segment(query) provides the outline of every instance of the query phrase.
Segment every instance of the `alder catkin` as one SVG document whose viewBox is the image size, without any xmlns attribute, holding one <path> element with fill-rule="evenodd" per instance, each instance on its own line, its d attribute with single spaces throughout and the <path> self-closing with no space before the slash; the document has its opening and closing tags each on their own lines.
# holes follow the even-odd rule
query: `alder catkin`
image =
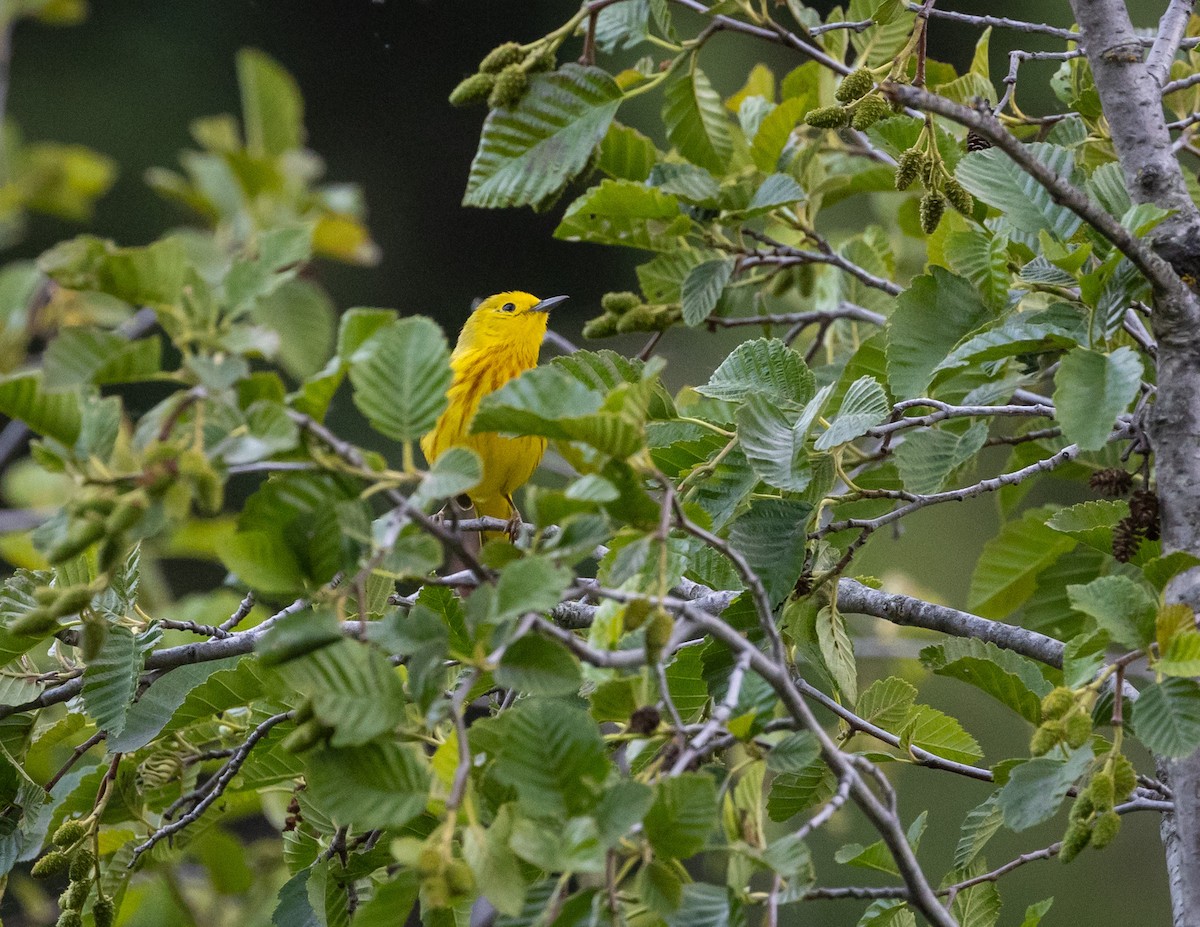
<svg viewBox="0 0 1200 927">
<path fill-rule="evenodd" d="M 815 109 L 806 114 L 805 119 L 806 124 L 815 128 L 830 129 L 842 128 L 848 124 L 848 110 L 841 106 L 835 105 Z"/>
<path fill-rule="evenodd" d="M 945 200 L 942 195 L 934 192 L 927 192 L 921 199 L 919 207 L 919 215 L 921 227 L 925 234 L 932 234 L 937 228 L 945 209 Z"/>
<path fill-rule="evenodd" d="M 835 98 L 842 103 L 849 103 L 859 99 L 869 92 L 874 84 L 874 80 L 869 70 L 860 68 L 845 77 L 839 85 L 835 93 Z"/>
<path fill-rule="evenodd" d="M 518 43 L 514 42 L 505 42 L 490 51 L 480 62 L 479 69 L 480 73 L 499 73 L 510 66 L 521 62 L 524 56 Z"/>
</svg>

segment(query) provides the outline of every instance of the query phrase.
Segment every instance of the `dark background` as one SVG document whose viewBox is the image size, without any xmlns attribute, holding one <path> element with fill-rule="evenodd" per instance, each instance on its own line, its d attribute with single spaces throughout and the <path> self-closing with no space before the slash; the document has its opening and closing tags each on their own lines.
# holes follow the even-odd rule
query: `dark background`
<svg viewBox="0 0 1200 927">
<path fill-rule="evenodd" d="M 602 292 L 635 287 L 634 266 L 645 254 L 552 240 L 562 205 L 551 212 L 464 210 L 459 204 L 484 111 L 451 109 L 444 99 L 487 51 L 503 40 L 528 41 L 559 25 L 575 8 L 574 2 L 359 0 L 169 0 L 109 0 L 95 4 L 87 24 L 65 30 L 23 23 L 16 30 L 9 110 L 29 139 L 84 143 L 117 159 L 122 174 L 88 230 L 126 244 L 146 243 L 189 218 L 154 195 L 141 180 L 146 167 L 176 165 L 177 152 L 191 144 L 187 126 L 194 117 L 239 110 L 233 54 L 247 44 L 269 52 L 295 75 L 306 98 L 309 145 L 328 162 L 327 180 L 360 182 L 370 208 L 369 224 L 384 258 L 374 269 L 325 264 L 318 271 L 338 306 L 380 305 L 438 318 L 453 334 L 475 296 L 512 288 L 573 296 L 552 324 L 570 338 L 594 314 Z M 1169 916 L 1161 849 L 1151 815 L 1128 816 L 1116 846 L 1103 854 L 1088 852 L 1068 868 L 1054 861 L 1033 863 L 1001 882 L 1008 904 L 1001 924 L 1019 924 L 1025 904 L 1053 894 L 1058 898 L 1047 925 L 1167 923 Z M 927 594 L 961 606 L 978 550 L 997 524 L 994 500 L 980 499 L 948 511 L 918 513 L 899 542 L 876 544 L 860 562 L 861 571 L 923 585 Z M 922 698 L 962 716 L 990 759 L 1021 752 L 1026 727 L 963 685 L 929 678 L 915 665 L 864 661 L 864 676 L 900 673 L 921 684 Z M 986 788 L 939 773 L 913 769 L 899 776 L 905 816 L 930 807 L 930 827 L 921 857 L 932 868 L 948 866 L 962 815 L 986 796 Z M 801 60 L 738 36 L 720 35 L 704 49 L 702 63 L 721 92 L 735 91 L 756 59 L 766 60 L 780 77 Z M 700 332 L 673 331 L 664 343 L 672 385 L 703 379 L 732 342 Z M 1070 24 L 1067 2 L 976 2 L 953 3 L 953 9 Z M 930 35 L 930 54 L 964 68 L 971 58 L 977 31 L 936 20 Z M 1055 103 L 1044 88 L 1055 65 L 1034 63 L 1022 67 L 1021 107 L 1032 114 L 1046 111 Z M 1060 823 L 1027 834 L 998 836 L 988 850 L 993 865 L 1057 839 Z M 5 257 L 34 256 L 79 228 L 38 217 L 24 243 Z M 853 925 L 859 904 L 823 903 L 793 913 L 791 923 Z M 897 200 L 887 195 L 858 200 L 840 218 L 846 229 L 885 219 Z M 1002 32 L 992 36 L 992 70 L 997 79 L 1007 70 L 1006 51 L 1017 38 L 1026 49 L 1061 48 L 1052 41 Z M 621 116 L 651 132 L 658 100 L 652 96 Z M 847 836 L 840 814 L 815 849 L 818 861 Z M 1140 25 L 1152 25 L 1165 3 L 1131 3 Z M 853 876 L 825 866 L 822 881 Z M 641 346 L 637 338 L 607 343 L 620 349 Z M 837 215 L 826 231 L 837 237 Z"/>
</svg>

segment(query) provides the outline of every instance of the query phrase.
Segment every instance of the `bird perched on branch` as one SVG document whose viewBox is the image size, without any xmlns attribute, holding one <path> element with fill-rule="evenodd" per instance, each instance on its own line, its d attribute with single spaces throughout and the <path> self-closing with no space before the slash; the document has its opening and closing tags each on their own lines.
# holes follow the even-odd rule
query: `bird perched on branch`
<svg viewBox="0 0 1200 927">
<path fill-rule="evenodd" d="M 483 481 L 468 494 L 477 515 L 509 519 L 512 534 L 521 519 L 512 498 L 514 492 L 531 478 L 545 450 L 546 439 L 536 436 L 504 437 L 495 433 L 470 433 L 471 422 L 481 399 L 537 364 L 541 344 L 546 331 L 549 310 L 569 297 L 559 296 L 542 299 L 525 292 L 511 291 L 491 296 L 479 303 L 463 326 L 451 358 L 453 380 L 447 394 L 448 404 L 432 431 L 421 440 L 421 448 L 430 463 L 452 446 L 468 447 L 480 456 L 483 467 Z"/>
</svg>

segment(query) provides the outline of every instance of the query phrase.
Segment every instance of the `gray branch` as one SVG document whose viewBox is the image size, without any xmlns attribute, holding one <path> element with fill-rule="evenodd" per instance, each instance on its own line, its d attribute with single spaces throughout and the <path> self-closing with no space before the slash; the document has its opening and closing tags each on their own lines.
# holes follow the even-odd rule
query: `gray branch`
<svg viewBox="0 0 1200 927">
<path fill-rule="evenodd" d="M 1195 0 L 1171 0 L 1160 22 L 1159 31 L 1146 61 L 1146 70 L 1157 85 L 1162 86 L 1165 82 L 1182 40 Z"/>
</svg>

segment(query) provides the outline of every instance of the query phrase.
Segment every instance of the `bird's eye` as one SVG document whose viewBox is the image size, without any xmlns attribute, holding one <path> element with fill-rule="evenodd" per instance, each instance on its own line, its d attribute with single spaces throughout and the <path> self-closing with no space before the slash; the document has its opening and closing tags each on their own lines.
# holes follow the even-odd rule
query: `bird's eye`
<svg viewBox="0 0 1200 927">
<path fill-rule="evenodd" d="M 502 305 L 502 311 L 509 313 L 514 312 L 516 308 L 514 303 L 510 302 Z"/>
</svg>

